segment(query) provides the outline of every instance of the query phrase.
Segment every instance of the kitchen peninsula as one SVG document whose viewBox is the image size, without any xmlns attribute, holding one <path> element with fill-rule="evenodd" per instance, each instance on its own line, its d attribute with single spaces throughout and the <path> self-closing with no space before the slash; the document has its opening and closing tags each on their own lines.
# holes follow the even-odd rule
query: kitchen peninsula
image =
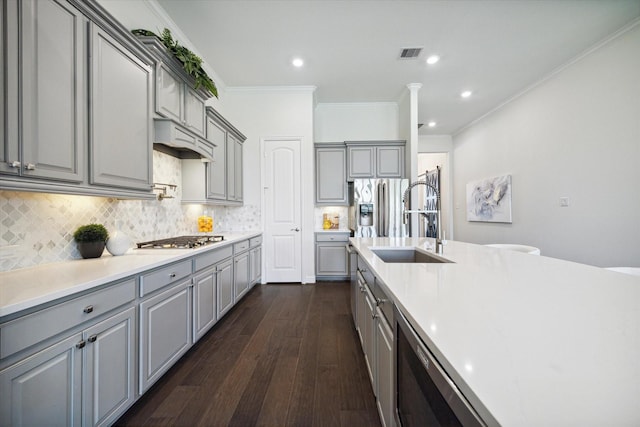
<svg viewBox="0 0 640 427">
<path fill-rule="evenodd" d="M 640 410 L 637 404 L 640 384 L 640 278 L 572 262 L 452 241 L 445 246 L 443 256 L 451 263 L 390 263 L 382 261 L 371 249 L 378 247 L 431 247 L 432 239 L 352 238 L 350 242 L 375 278 L 376 282 L 393 301 L 456 385 L 476 409 L 484 407 L 498 423 L 505 426 L 578 425 L 640 425 Z"/>
</svg>

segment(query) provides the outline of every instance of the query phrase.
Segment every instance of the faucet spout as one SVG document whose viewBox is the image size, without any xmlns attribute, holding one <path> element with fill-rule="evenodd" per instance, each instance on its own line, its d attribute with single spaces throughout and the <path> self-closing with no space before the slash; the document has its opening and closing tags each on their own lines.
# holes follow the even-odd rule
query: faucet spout
<svg viewBox="0 0 640 427">
<path fill-rule="evenodd" d="M 441 255 L 443 251 L 442 236 L 441 213 L 441 199 L 440 192 L 436 187 L 424 180 L 415 181 L 408 186 L 403 195 L 403 223 L 406 224 L 411 213 L 423 213 L 423 211 L 412 211 L 410 208 L 410 201 L 411 191 L 415 186 L 422 185 L 426 186 L 434 190 L 436 194 L 436 216 L 437 224 L 435 252 Z"/>
</svg>

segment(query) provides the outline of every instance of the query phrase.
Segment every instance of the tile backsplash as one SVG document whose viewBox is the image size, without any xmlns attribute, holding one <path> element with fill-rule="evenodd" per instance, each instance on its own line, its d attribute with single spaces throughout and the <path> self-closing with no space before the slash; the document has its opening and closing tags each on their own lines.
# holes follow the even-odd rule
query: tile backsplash
<svg viewBox="0 0 640 427">
<path fill-rule="evenodd" d="M 258 231 L 261 226 L 260 206 L 246 205 L 235 207 L 214 207 L 198 205 L 182 205 L 181 200 L 181 167 L 179 159 L 154 150 L 154 182 L 178 185 L 171 199 L 157 200 L 122 200 L 111 198 L 34 193 L 6 191 L 0 191 L 0 272 L 47 263 L 80 258 L 72 234 L 78 226 L 90 223 L 101 223 L 111 232 L 120 230 L 136 242 L 197 233 L 197 218 L 205 210 L 214 218 L 214 233 L 236 231 Z"/>
</svg>

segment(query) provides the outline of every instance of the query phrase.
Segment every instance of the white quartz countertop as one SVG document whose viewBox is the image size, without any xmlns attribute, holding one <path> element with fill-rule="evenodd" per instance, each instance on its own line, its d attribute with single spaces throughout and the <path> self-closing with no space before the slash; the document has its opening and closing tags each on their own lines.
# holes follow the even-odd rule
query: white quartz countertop
<svg viewBox="0 0 640 427">
<path fill-rule="evenodd" d="M 443 257 L 455 262 L 447 264 L 402 264 L 386 263 L 372 253 L 370 247 L 393 246 L 425 246 L 434 239 L 351 238 L 352 244 L 375 274 L 378 281 L 412 325 L 418 334 L 472 404 L 481 403 L 502 426 L 640 426 L 640 278 L 599 268 L 546 257 L 451 241 L 445 246 Z"/>
<path fill-rule="evenodd" d="M 81 292 L 117 280 L 185 258 L 229 245 L 261 234 L 261 232 L 249 232 L 245 233 L 217 233 L 224 235 L 224 240 L 218 243 L 193 249 L 131 249 L 123 256 L 110 256 L 106 251 L 101 258 L 73 260 L 56 263 L 44 264 L 39 266 L 0 273 L 0 318 L 24 310 Z"/>
</svg>

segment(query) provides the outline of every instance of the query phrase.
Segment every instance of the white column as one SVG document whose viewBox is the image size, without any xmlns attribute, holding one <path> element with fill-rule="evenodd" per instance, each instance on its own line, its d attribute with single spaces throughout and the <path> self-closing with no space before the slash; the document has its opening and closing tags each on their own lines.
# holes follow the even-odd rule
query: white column
<svg viewBox="0 0 640 427">
<path fill-rule="evenodd" d="M 418 176 L 418 147 L 419 143 L 418 130 L 418 92 L 423 85 L 419 83 L 411 83 L 407 85 L 410 97 L 410 127 L 409 138 L 406 143 L 406 148 L 409 160 L 409 170 L 406 172 L 410 182 L 416 181 Z M 418 215 L 410 215 L 412 235 L 418 230 Z M 413 197 L 411 201 L 411 210 L 418 209 L 418 197 Z M 417 194 L 417 191 L 424 191 L 421 187 L 413 190 L 413 193 Z"/>
</svg>

